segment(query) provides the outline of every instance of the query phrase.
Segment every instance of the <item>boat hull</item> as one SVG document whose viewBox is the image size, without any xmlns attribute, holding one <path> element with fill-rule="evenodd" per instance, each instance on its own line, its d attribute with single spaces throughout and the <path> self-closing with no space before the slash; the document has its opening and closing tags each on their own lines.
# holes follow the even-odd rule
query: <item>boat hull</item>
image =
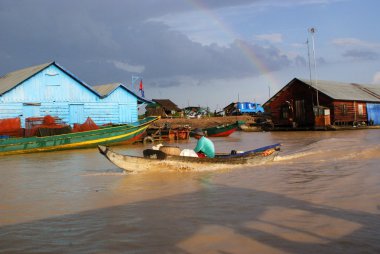
<svg viewBox="0 0 380 254">
<path fill-rule="evenodd" d="M 230 135 L 237 130 L 242 123 L 243 122 L 237 121 L 235 123 L 224 125 L 207 128 L 203 130 L 208 137 L 226 137 Z"/>
<path fill-rule="evenodd" d="M 265 163 L 273 160 L 280 150 L 280 144 L 276 144 L 270 146 L 264 147 L 246 152 L 241 154 L 230 155 L 230 154 L 219 155 L 214 158 L 204 158 L 166 155 L 161 156 L 163 153 L 158 150 L 156 154 L 152 153 L 152 156 L 143 157 L 124 155 L 117 153 L 105 146 L 98 146 L 99 152 L 107 158 L 113 164 L 127 172 L 139 172 L 153 170 L 160 170 L 164 169 L 169 170 L 204 170 L 228 168 L 244 165 L 253 165 Z"/>
<path fill-rule="evenodd" d="M 0 155 L 6 155 L 27 153 L 51 151 L 74 149 L 83 148 L 95 147 L 98 145 L 111 145 L 129 143 L 138 140 L 143 134 L 150 124 L 159 119 L 156 117 L 152 117 L 127 125 L 122 125 L 106 127 L 101 129 L 88 131 L 64 134 L 51 136 L 41 137 L 15 138 L 4 139 L 0 140 Z"/>
<path fill-rule="evenodd" d="M 206 131 L 207 134 L 205 134 L 209 137 L 226 137 L 230 135 L 238 129 L 236 128 L 231 128 L 233 129 L 229 129 L 218 133 L 217 131 L 213 132 Z"/>
</svg>

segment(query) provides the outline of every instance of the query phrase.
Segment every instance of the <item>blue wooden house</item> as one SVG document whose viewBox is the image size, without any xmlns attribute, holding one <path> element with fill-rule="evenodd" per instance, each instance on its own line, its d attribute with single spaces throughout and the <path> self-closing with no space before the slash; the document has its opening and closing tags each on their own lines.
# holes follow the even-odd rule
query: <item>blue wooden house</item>
<svg viewBox="0 0 380 254">
<path fill-rule="evenodd" d="M 0 77 L 0 119 L 18 117 L 20 117 L 24 126 L 25 118 L 49 115 L 55 116 L 60 118 L 65 122 L 70 124 L 79 123 L 83 123 L 87 117 L 91 117 L 94 122 L 99 125 L 107 123 L 129 123 L 137 120 L 137 112 L 138 104 L 151 103 L 151 101 L 144 99 L 125 87 L 124 85 L 117 83 L 94 87 L 90 86 L 56 63 L 52 62 L 44 64 L 30 67 L 12 72 Z"/>
<path fill-rule="evenodd" d="M 149 102 L 134 93 L 121 83 L 110 83 L 112 84 L 97 85 L 93 87 L 96 91 L 100 94 L 103 107 L 99 115 L 107 115 L 108 119 L 112 120 L 113 123 L 128 123 L 136 121 L 138 117 L 138 104 L 142 102 Z"/>
</svg>

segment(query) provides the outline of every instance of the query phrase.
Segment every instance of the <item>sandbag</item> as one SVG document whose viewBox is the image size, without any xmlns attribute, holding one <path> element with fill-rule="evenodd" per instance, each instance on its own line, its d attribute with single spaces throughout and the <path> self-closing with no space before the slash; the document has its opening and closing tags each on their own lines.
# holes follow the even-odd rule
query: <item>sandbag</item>
<svg viewBox="0 0 380 254">
<path fill-rule="evenodd" d="M 179 156 L 181 151 L 179 147 L 171 146 L 162 146 L 158 149 L 161 151 L 167 154 L 168 155 L 170 155 Z"/>
</svg>

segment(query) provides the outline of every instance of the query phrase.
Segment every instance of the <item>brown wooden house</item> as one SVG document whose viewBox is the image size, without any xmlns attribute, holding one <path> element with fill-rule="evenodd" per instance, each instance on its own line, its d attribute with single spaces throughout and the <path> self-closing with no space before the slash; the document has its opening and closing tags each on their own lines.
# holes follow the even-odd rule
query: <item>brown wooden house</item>
<svg viewBox="0 0 380 254">
<path fill-rule="evenodd" d="M 323 128 L 332 125 L 348 125 L 367 124 L 371 123 L 380 124 L 380 87 L 376 87 L 351 83 L 343 83 L 328 81 L 313 81 L 294 78 L 276 94 L 265 103 L 263 105 L 267 113 L 270 112 L 274 126 L 285 127 L 314 128 L 314 129 Z"/>
<path fill-rule="evenodd" d="M 231 103 L 225 107 L 224 106 L 223 110 L 225 114 L 225 115 L 229 116 L 233 115 L 234 112 L 236 112 L 237 106 L 237 102 L 233 102 Z"/>
<path fill-rule="evenodd" d="M 168 117 L 172 117 L 181 113 L 182 111 L 178 106 L 168 99 L 152 99 L 153 103 L 146 106 L 146 113 L 144 113 L 148 116 L 155 116 Z"/>
</svg>

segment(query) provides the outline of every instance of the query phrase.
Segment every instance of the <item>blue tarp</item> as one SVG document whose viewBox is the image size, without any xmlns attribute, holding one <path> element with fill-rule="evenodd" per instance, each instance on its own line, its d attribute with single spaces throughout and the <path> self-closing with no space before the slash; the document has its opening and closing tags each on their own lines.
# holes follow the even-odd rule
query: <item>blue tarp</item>
<svg viewBox="0 0 380 254">
<path fill-rule="evenodd" d="M 238 102 L 237 105 L 237 109 L 242 113 L 263 113 L 264 111 L 263 107 L 260 104 L 248 102 Z"/>
<path fill-rule="evenodd" d="M 380 125 L 380 104 L 375 104 L 367 103 L 367 113 L 368 121 L 369 123 L 372 119 L 374 125 Z"/>
</svg>

